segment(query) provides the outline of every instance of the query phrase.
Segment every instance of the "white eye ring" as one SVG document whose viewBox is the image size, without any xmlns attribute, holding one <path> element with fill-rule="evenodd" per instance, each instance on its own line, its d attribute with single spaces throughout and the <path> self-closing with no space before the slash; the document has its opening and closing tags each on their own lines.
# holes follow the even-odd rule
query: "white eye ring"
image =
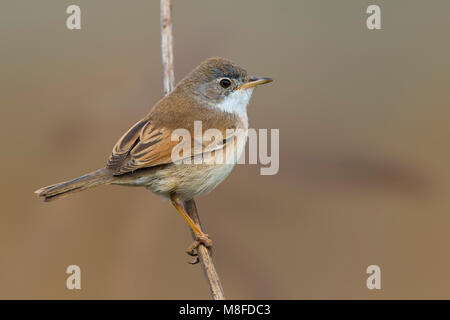
<svg viewBox="0 0 450 320">
<path fill-rule="evenodd" d="M 229 78 L 222 78 L 219 82 L 220 86 L 223 88 L 229 88 L 231 86 L 232 82 Z"/>
</svg>

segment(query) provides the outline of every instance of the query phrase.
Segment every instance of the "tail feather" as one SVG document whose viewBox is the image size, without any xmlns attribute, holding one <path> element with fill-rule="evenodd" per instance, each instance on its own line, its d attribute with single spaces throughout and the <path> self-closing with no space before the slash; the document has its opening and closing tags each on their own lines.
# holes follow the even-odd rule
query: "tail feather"
<svg viewBox="0 0 450 320">
<path fill-rule="evenodd" d="M 107 169 L 103 168 L 87 174 L 69 181 L 64 182 L 44 187 L 33 192 L 39 195 L 37 196 L 43 197 L 46 202 L 61 198 L 70 194 L 77 192 L 100 185 L 107 184 L 113 179 L 113 174 Z"/>
</svg>

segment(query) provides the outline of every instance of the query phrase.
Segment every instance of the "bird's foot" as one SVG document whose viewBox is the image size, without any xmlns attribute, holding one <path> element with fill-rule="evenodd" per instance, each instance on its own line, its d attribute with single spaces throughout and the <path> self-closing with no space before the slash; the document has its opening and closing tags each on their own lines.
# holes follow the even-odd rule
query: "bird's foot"
<svg viewBox="0 0 450 320">
<path fill-rule="evenodd" d="M 190 245 L 186 251 L 187 254 L 196 258 L 189 264 L 196 264 L 199 262 L 198 253 L 198 248 L 200 245 L 204 245 L 210 252 L 212 255 L 213 248 L 213 244 L 212 240 L 209 235 L 204 233 L 199 233 L 201 234 L 196 234 L 196 237 L 194 242 Z"/>
</svg>

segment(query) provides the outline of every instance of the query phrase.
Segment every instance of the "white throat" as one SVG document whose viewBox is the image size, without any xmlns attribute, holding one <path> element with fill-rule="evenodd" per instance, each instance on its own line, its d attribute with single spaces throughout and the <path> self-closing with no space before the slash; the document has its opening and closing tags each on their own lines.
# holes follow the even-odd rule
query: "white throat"
<svg viewBox="0 0 450 320">
<path fill-rule="evenodd" d="M 215 107 L 222 111 L 230 113 L 235 114 L 242 120 L 243 120 L 246 126 L 248 126 L 247 107 L 254 89 L 255 88 L 248 88 L 250 89 L 238 90 L 233 92 L 228 95 L 224 99 L 221 103 L 215 105 Z"/>
</svg>

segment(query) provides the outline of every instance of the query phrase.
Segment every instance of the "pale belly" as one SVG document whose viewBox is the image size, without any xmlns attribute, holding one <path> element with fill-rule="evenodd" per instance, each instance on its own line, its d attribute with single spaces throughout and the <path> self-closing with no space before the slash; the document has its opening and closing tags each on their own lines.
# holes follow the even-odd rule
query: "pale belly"
<svg viewBox="0 0 450 320">
<path fill-rule="evenodd" d="M 209 192 L 218 186 L 231 172 L 235 164 L 211 165 L 207 165 L 203 164 L 199 165 L 183 165 L 172 165 L 156 173 L 145 186 L 154 193 L 166 196 L 170 195 L 170 193 L 175 192 L 184 199 L 190 199 Z"/>
</svg>

